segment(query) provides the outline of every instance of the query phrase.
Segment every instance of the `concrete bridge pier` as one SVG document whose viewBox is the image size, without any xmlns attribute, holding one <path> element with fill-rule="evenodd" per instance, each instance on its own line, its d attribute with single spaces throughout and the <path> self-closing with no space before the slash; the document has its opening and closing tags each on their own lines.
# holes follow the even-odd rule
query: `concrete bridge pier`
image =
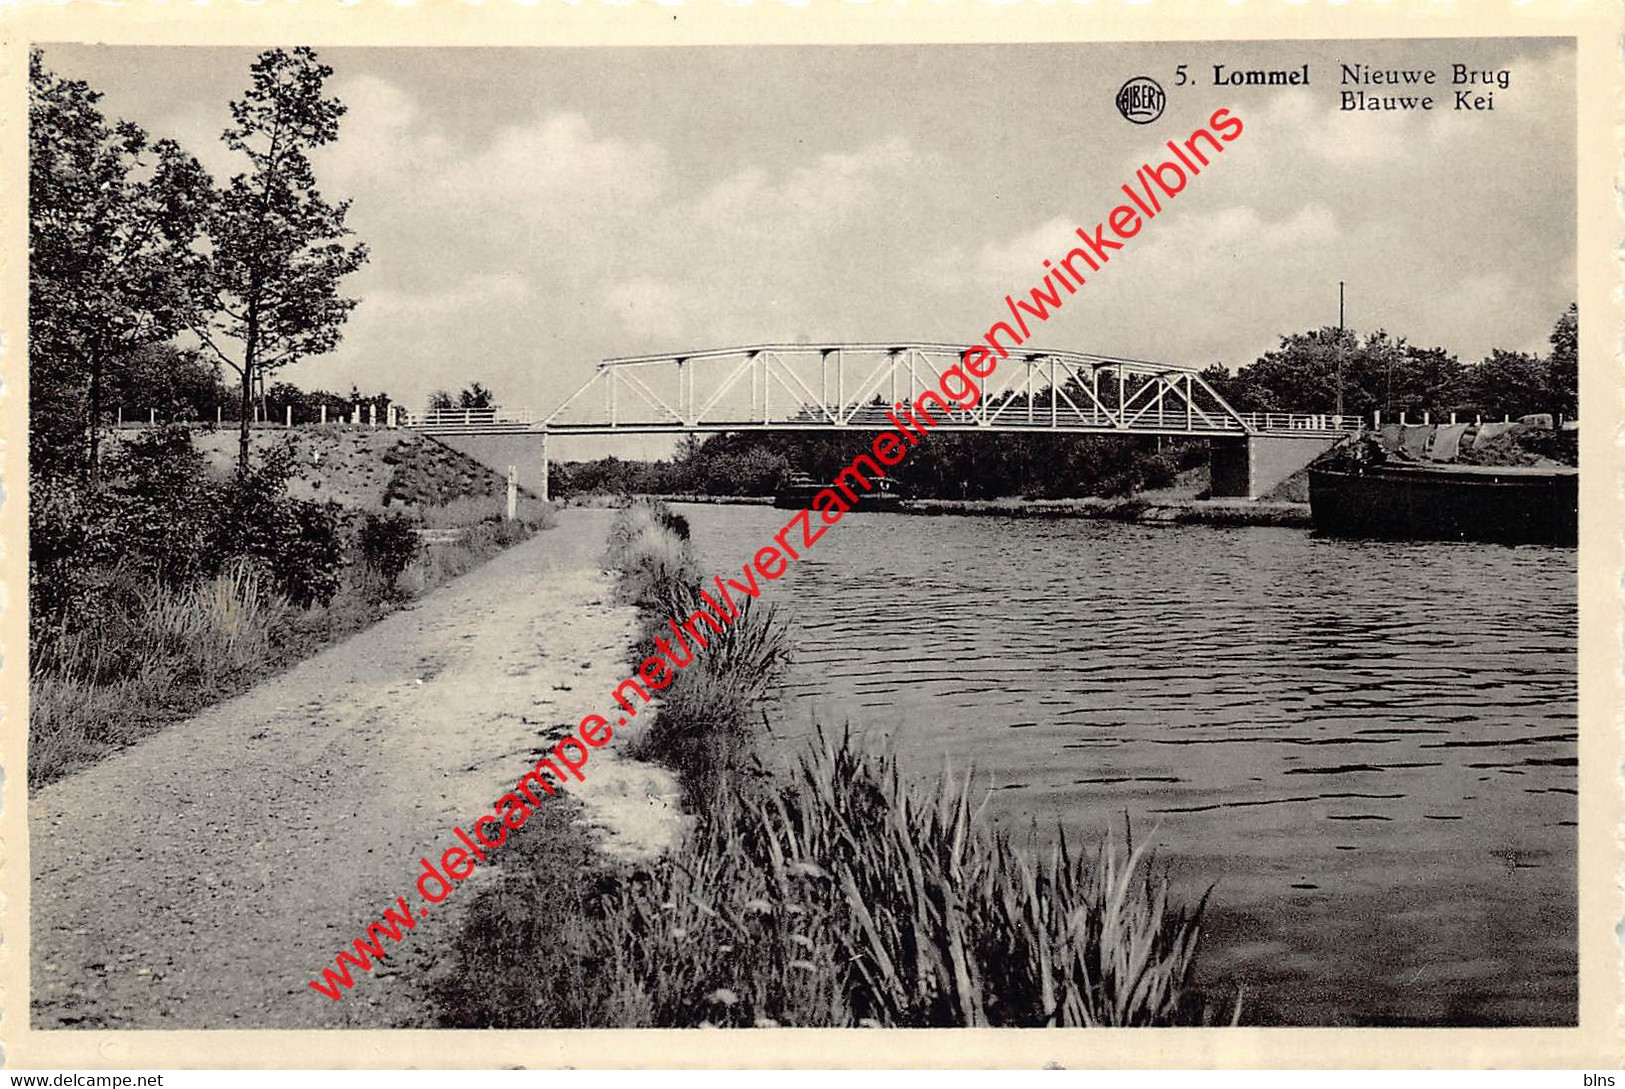
<svg viewBox="0 0 1625 1089">
<path fill-rule="evenodd" d="M 1229 497 L 1256 499 L 1267 494 L 1283 481 L 1308 465 L 1311 461 L 1343 440 L 1341 435 L 1309 434 L 1305 435 L 1251 435 L 1234 438 L 1215 438 L 1210 441 L 1211 487 L 1210 493 L 1214 498 Z"/>
</svg>

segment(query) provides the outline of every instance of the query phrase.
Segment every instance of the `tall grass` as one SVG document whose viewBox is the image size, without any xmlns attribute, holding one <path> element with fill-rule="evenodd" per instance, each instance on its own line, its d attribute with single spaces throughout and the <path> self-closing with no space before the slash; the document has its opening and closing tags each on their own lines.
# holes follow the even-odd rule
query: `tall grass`
<svg viewBox="0 0 1625 1089">
<path fill-rule="evenodd" d="M 633 997 L 625 1012 L 647 1015 L 649 1024 L 968 1026 L 1142 1026 L 1201 1020 L 1189 992 L 1203 906 L 1171 908 L 1165 884 L 1151 879 L 1143 852 L 1106 845 L 1089 855 L 1074 853 L 1063 840 L 1042 859 L 1014 848 L 973 801 L 970 777 L 943 776 L 933 791 L 910 787 L 892 756 L 862 751 L 844 734 L 837 742 L 823 737 L 791 777 L 756 803 L 726 797 L 682 852 L 606 900 L 602 954 L 613 968 L 615 992 Z"/>
<path fill-rule="evenodd" d="M 623 599 L 644 608 L 645 627 L 654 624 L 664 625 L 666 616 L 654 617 L 662 610 L 669 610 L 686 594 L 691 598 L 701 579 L 690 541 L 687 521 L 660 502 L 639 500 L 621 509 L 612 523 L 608 536 L 605 557 L 606 567 L 618 573 L 618 588 Z"/>
<path fill-rule="evenodd" d="M 1203 1023 L 1211 1017 L 1191 988 L 1204 904 L 1176 907 L 1140 849 L 1105 843 L 1093 853 L 1076 853 L 1063 840 L 1047 852 L 1018 848 L 990 824 L 967 777 L 943 776 L 934 789 L 909 785 L 893 757 L 863 750 L 846 737 L 821 738 L 793 774 L 762 791 L 723 790 L 710 798 L 691 840 L 641 874 L 613 870 L 601 859 L 583 861 L 581 830 L 557 821 L 551 837 L 517 836 L 498 882 L 478 895 L 458 944 L 459 963 L 439 995 L 445 1023 L 463 1026 L 641 1027 L 750 1026 L 1044 1027 L 1139 1026 Z"/>
<path fill-rule="evenodd" d="M 286 602 L 264 585 L 258 566 L 239 560 L 218 576 L 175 591 L 151 584 L 142 593 L 144 627 L 152 642 L 147 644 L 148 652 L 185 664 L 181 681 L 210 689 L 262 663 L 271 651 L 272 633 L 289 608 Z"/>
<path fill-rule="evenodd" d="M 36 788 L 115 748 L 130 744 L 163 723 L 235 690 L 254 676 L 273 651 L 273 634 L 290 612 L 286 602 L 270 591 L 258 566 L 240 561 L 216 577 L 177 588 L 154 582 L 128 582 L 115 575 L 106 588 L 112 605 L 96 630 L 75 632 L 54 644 L 48 657 L 34 662 L 30 685 L 29 784 Z"/>
<path fill-rule="evenodd" d="M 466 527 L 484 523 L 500 523 L 506 520 L 506 498 L 502 496 L 462 496 L 438 505 L 423 507 L 419 514 L 424 527 L 440 529 Z M 548 528 L 556 524 L 556 508 L 551 504 L 521 493 L 516 504 L 516 522 L 532 531 Z"/>
<path fill-rule="evenodd" d="M 522 497 L 519 519 L 506 522 L 504 500 L 463 498 L 422 513 L 423 521 L 439 528 L 468 527 L 458 542 L 427 549 L 389 589 L 353 555 L 332 601 L 300 610 L 273 592 L 263 569 L 248 561 L 236 563 L 214 578 L 176 586 L 116 569 L 103 573 L 96 590 L 97 622 L 31 646 L 28 784 L 33 790 L 133 743 L 176 720 L 251 686 L 274 672 L 364 628 L 407 601 L 480 565 L 498 552 L 557 522 L 552 506 Z"/>
<path fill-rule="evenodd" d="M 745 600 L 737 602 L 738 616 L 719 633 L 702 624 L 695 625 L 708 645 L 693 647 L 694 663 L 678 671 L 671 685 L 662 693 L 654 722 L 628 732 L 630 755 L 669 764 L 679 772 L 690 800 L 713 797 L 725 777 L 756 776 L 753 742 L 760 720 L 759 706 L 789 659 L 789 632 L 777 608 Z M 681 622 L 708 605 L 699 595 L 700 578 L 685 519 L 657 501 L 638 501 L 619 512 L 610 532 L 605 562 L 619 573 L 620 592 L 626 600 L 641 606 L 641 645 L 652 648 L 654 638 L 672 639 L 667 620 Z"/>
</svg>

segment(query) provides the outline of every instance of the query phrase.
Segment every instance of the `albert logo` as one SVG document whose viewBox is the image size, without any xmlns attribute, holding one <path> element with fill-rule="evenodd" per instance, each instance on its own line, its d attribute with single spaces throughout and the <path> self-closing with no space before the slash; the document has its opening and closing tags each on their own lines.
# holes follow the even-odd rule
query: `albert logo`
<svg viewBox="0 0 1625 1089">
<path fill-rule="evenodd" d="M 1116 98 L 1116 105 L 1123 117 L 1136 124 L 1148 124 L 1157 120 L 1163 112 L 1165 104 L 1165 94 L 1161 86 L 1148 76 L 1136 76 L 1125 82 L 1118 92 Z"/>
</svg>

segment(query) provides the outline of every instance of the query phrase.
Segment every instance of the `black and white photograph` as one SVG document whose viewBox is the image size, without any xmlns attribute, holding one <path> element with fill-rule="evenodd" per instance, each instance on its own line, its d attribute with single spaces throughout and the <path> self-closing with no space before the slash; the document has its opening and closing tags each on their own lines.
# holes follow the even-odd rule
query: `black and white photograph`
<svg viewBox="0 0 1625 1089">
<path fill-rule="evenodd" d="M 11 35 L 16 152 L 8 191 L 27 329 L 7 328 L 8 1025 L 41 1054 L 102 1063 L 90 1038 L 134 1041 L 159 1067 L 315 1065 L 262 1037 L 248 1052 L 208 1041 L 216 1030 L 425 1030 L 385 1065 L 499 1065 L 495 1052 L 437 1056 L 434 1031 L 730 1029 L 680 1045 L 681 1065 L 921 1065 L 936 1046 L 908 1029 L 1054 1029 L 1019 1046 L 1088 1048 L 1095 1028 L 1198 1028 L 1183 1065 L 1284 1040 L 1259 1029 L 1350 1029 L 1346 1050 L 1298 1063 L 1617 1066 L 1618 418 L 1612 242 L 1585 227 L 1611 198 L 1584 176 L 1584 34 L 1275 34 L 1202 38 L 460 44 L 301 34 L 290 23 L 237 44 Z M 599 1039 L 501 1061 L 534 1066 L 635 1064 Z M 783 1030 L 901 1030 L 807 1045 L 822 1061 L 788 1058 Z M 1388 1052 L 1388 1028 L 1454 1030 L 1419 1052 Z M 1043 1065 L 975 1037 L 970 1065 Z M 1499 1053 L 1495 1029 L 1556 1030 Z"/>
</svg>

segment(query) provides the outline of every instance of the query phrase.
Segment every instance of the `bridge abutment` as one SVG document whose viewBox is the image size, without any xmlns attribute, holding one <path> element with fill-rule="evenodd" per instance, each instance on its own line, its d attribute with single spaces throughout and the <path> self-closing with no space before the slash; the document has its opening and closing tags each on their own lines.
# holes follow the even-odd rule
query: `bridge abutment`
<svg viewBox="0 0 1625 1089">
<path fill-rule="evenodd" d="M 446 446 L 461 453 L 506 478 L 510 466 L 516 469 L 518 487 L 532 495 L 544 499 L 548 498 L 547 485 L 548 457 L 545 433 L 524 432 L 507 434 L 464 434 L 434 433 L 431 437 Z"/>
<path fill-rule="evenodd" d="M 1308 435 L 1251 435 L 1239 438 L 1216 438 L 1210 441 L 1211 495 L 1216 498 L 1229 497 L 1256 499 L 1262 497 L 1324 452 L 1342 441 L 1343 436 L 1312 434 Z"/>
</svg>

